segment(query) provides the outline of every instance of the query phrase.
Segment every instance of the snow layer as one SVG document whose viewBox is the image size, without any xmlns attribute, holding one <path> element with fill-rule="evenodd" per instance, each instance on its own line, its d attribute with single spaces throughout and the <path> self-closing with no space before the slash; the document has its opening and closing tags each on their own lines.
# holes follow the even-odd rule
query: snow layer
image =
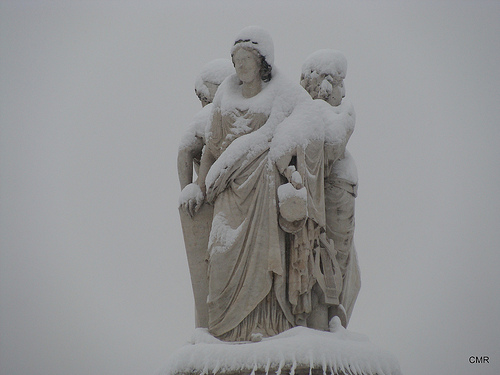
<svg viewBox="0 0 500 375">
<path fill-rule="evenodd" d="M 341 104 L 337 106 L 328 106 L 329 110 L 337 115 L 330 114 L 331 118 L 329 125 L 326 127 L 325 142 L 332 144 L 338 144 L 339 141 L 343 140 L 346 132 L 351 134 L 354 130 L 356 118 L 354 108 L 352 104 L 348 99 L 344 98 Z"/>
<path fill-rule="evenodd" d="M 278 126 L 271 144 L 270 159 L 275 161 L 295 148 L 299 146 L 305 148 L 310 142 L 320 140 L 339 149 L 339 147 L 346 138 L 347 133 L 352 134 L 355 123 L 355 116 L 353 106 L 347 103 L 340 108 L 332 106 L 322 100 L 311 100 L 300 103 L 295 109 L 293 113 Z"/>
<path fill-rule="evenodd" d="M 274 46 L 273 41 L 269 33 L 265 30 L 257 26 L 248 26 L 241 30 L 235 39 L 235 43 L 239 41 L 243 41 L 233 45 L 231 51 L 231 55 L 233 55 L 236 49 L 241 47 L 245 47 L 254 49 L 258 51 L 260 55 L 265 57 L 267 63 L 272 67 L 274 63 Z"/>
<path fill-rule="evenodd" d="M 321 74 L 329 74 L 333 77 L 345 78 L 347 71 L 347 61 L 345 57 L 341 52 L 331 49 L 321 49 L 308 56 L 302 67 L 302 75 L 307 76 L 314 72 Z"/>
<path fill-rule="evenodd" d="M 225 78 L 234 73 L 234 67 L 231 60 L 222 58 L 213 60 L 205 65 L 200 73 L 197 77 L 195 83 L 195 88 L 198 93 L 201 93 L 208 97 L 210 94 L 208 89 L 205 85 L 205 81 L 206 82 L 218 85 L 222 83 Z"/>
<path fill-rule="evenodd" d="M 358 184 L 358 175 L 356 165 L 354 159 L 346 148 L 344 157 L 333 164 L 332 173 L 336 178 L 340 178 L 355 184 Z M 343 121 L 346 126 L 347 131 L 353 132 L 355 123 L 355 114 L 353 105 L 348 99 L 344 98 L 339 106 L 331 107 L 331 110 L 339 115 L 338 121 Z M 325 136 L 325 142 L 335 145 L 343 128 L 336 126 L 338 127 L 328 127 Z"/>
<path fill-rule="evenodd" d="M 206 179 L 207 187 L 211 186 L 216 180 L 221 175 L 237 160 L 245 159 L 250 160 L 256 155 L 267 149 L 278 125 L 297 108 L 299 102 L 312 102 L 311 98 L 303 88 L 296 84 L 292 83 L 282 76 L 277 69 L 273 69 L 273 77 L 271 81 L 263 84 L 262 92 L 251 98 L 246 98 L 242 96 L 238 78 L 236 74 L 229 77 L 222 83 L 217 92 L 213 102 L 214 106 L 220 109 L 222 115 L 229 113 L 236 108 L 242 111 L 264 114 L 269 116 L 267 122 L 259 129 L 234 140 L 211 167 Z M 210 135 L 210 129 L 206 134 L 207 140 Z"/>
<path fill-rule="evenodd" d="M 193 118 L 182 137 L 179 146 L 179 150 L 185 149 L 190 147 L 197 142 L 197 139 L 205 140 L 205 135 L 206 129 L 209 125 L 211 120 L 212 110 L 213 104 L 211 103 L 201 109 Z"/>
<path fill-rule="evenodd" d="M 246 220 L 242 222 L 238 228 L 233 229 L 224 214 L 225 213 L 219 213 L 214 216 L 211 229 L 208 247 L 212 252 L 211 254 L 220 252 L 221 254 L 231 247 L 241 231 Z"/>
<path fill-rule="evenodd" d="M 254 372 L 258 370 L 280 375 L 282 371 L 289 372 L 293 375 L 296 368 L 322 368 L 324 374 L 336 374 L 341 371 L 347 374 L 360 375 L 372 374 L 383 375 L 401 375 L 400 365 L 394 356 L 372 344 L 365 335 L 348 331 L 338 324 L 333 333 L 315 330 L 303 327 L 295 327 L 280 334 L 254 343 L 229 343 L 218 340 L 209 334 L 206 329 L 195 329 L 190 342 L 172 354 L 166 366 L 158 375 L 170 375 L 178 373 L 214 374 L 245 370 Z"/>
<path fill-rule="evenodd" d="M 271 162 L 275 162 L 298 147 L 305 147 L 312 141 L 322 141 L 333 146 L 340 146 L 346 138 L 346 133 L 351 134 L 354 128 L 355 116 L 353 107 L 347 102 L 338 107 L 333 107 L 322 100 L 313 100 L 305 90 L 300 86 L 291 82 L 281 75 L 275 68 L 273 78 L 270 82 L 263 84 L 262 92 L 251 98 L 246 98 L 242 96 L 238 78 L 235 74 L 227 78 L 219 88 L 213 102 L 214 109 L 219 109 L 223 115 L 231 113 L 235 108 L 252 113 L 261 113 L 269 116 L 267 122 L 259 129 L 234 140 L 211 167 L 206 179 L 206 185 L 209 190 L 216 180 L 227 171 L 236 160 L 242 160 L 242 167 L 246 166 L 246 160 L 251 160 L 256 155 L 268 149 Z M 207 130 L 206 139 L 210 136 L 211 130 Z"/>
<path fill-rule="evenodd" d="M 307 201 L 307 191 L 305 187 L 300 188 L 302 189 L 297 189 L 291 184 L 293 183 L 288 183 L 282 185 L 278 187 L 278 193 L 279 205 L 281 208 L 281 205 L 289 199 L 293 198 L 294 197 Z"/>
<path fill-rule="evenodd" d="M 194 183 L 192 183 L 185 186 L 185 187 L 181 192 L 179 196 L 178 205 L 179 207 L 183 205 L 183 204 L 187 204 L 188 201 L 194 197 L 196 201 L 197 205 L 201 205 L 204 199 L 204 196 L 198 184 Z"/>
<path fill-rule="evenodd" d="M 358 175 L 356 165 L 354 159 L 347 149 L 343 158 L 334 163 L 332 167 L 332 174 L 336 177 L 347 181 L 354 184 L 358 184 Z"/>
</svg>

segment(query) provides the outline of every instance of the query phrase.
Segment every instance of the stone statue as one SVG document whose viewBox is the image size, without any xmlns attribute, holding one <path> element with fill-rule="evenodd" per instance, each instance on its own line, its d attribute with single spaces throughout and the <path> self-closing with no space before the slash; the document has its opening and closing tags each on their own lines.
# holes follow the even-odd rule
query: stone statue
<svg viewBox="0 0 500 375">
<path fill-rule="evenodd" d="M 193 218 L 191 222 L 183 222 L 186 244 L 192 240 L 200 248 L 201 240 L 196 231 L 188 229 L 204 222 L 210 233 L 205 255 L 208 260 L 208 332 L 223 341 L 258 341 L 263 337 L 273 336 L 290 328 L 300 325 L 327 331 L 332 318 L 338 315 L 345 326 L 346 315 L 341 303 L 344 279 L 338 259 L 342 259 L 335 248 L 335 237 L 327 233 L 328 218 L 325 209 L 325 178 L 331 174 L 328 168 L 345 155 L 345 146 L 353 130 L 354 114 L 347 111 L 337 111 L 323 100 L 313 100 L 303 88 L 286 80 L 274 64 L 274 47 L 269 33 L 253 26 L 243 29 L 235 39 L 231 54 L 236 73 L 226 78 L 219 87 L 214 99 L 197 181 L 185 186 L 181 194 L 180 209 Z M 203 210 L 213 205 L 213 212 L 203 217 Z"/>
<path fill-rule="evenodd" d="M 328 164 L 326 168 L 325 181 L 326 234 L 329 239 L 333 240 L 337 259 L 343 279 L 342 290 L 340 297 L 340 308 L 344 310 L 345 318 L 341 319 L 344 327 L 347 327 L 361 285 L 359 268 L 356 251 L 353 240 L 355 224 L 354 215 L 358 181 L 356 165 L 350 153 L 346 149 L 344 154 L 337 160 Z M 329 49 L 323 49 L 315 52 L 307 58 L 302 67 L 301 84 L 309 93 L 313 99 L 323 100 L 330 104 L 336 113 L 340 114 L 345 113 L 354 120 L 354 111 L 352 105 L 344 100 L 345 94 L 344 80 L 347 72 L 347 61 L 341 52 Z M 340 311 L 335 315 L 341 315 Z"/>
<path fill-rule="evenodd" d="M 193 183 L 193 168 L 198 175 L 202 151 L 205 145 L 205 130 L 210 121 L 213 98 L 218 87 L 226 77 L 234 73 L 234 67 L 229 59 L 217 59 L 206 64 L 196 80 L 195 91 L 202 105 L 202 109 L 195 117 L 183 136 L 179 149 L 177 163 L 179 181 L 182 189 Z M 179 210 L 181 219 L 195 302 L 195 315 L 196 327 L 208 327 L 208 313 L 206 301 L 208 295 L 207 268 L 207 249 L 213 211 L 212 206 L 206 205 L 194 216 L 191 208 L 183 207 Z"/>
<path fill-rule="evenodd" d="M 354 162 L 346 147 L 355 126 L 355 111 L 345 98 L 344 80 L 347 68 L 346 58 L 335 50 L 320 50 L 309 56 L 303 65 L 300 85 L 286 80 L 274 64 L 274 47 L 270 34 L 258 27 L 252 26 L 244 29 L 238 34 L 231 49 L 232 73 L 217 87 L 218 81 L 198 80 L 196 92 L 204 106 L 187 132 L 179 151 L 178 166 L 182 190 L 179 205 L 195 300 L 197 329 L 193 332 L 190 342 L 174 352 L 162 375 L 215 374 L 219 375 L 276 374 L 372 374 L 401 375 L 399 364 L 393 356 L 370 343 L 367 337 L 346 329 L 360 286 L 360 275 L 354 242 L 354 204 L 357 188 L 357 174 Z M 198 178 L 193 182 L 193 165 Z"/>
</svg>

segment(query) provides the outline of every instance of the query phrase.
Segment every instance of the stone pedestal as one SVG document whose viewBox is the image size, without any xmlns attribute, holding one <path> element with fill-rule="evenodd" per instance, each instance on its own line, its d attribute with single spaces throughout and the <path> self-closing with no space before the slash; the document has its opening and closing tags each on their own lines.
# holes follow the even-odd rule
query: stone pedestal
<svg viewBox="0 0 500 375">
<path fill-rule="evenodd" d="M 366 336 L 348 331 L 341 327 L 335 332 L 324 332 L 301 327 L 296 327 L 276 336 L 254 343 L 231 343 L 223 342 L 211 336 L 203 329 L 196 329 L 190 343 L 173 353 L 165 368 L 157 375 L 289 375 L 401 375 L 399 364 L 394 356 L 371 343 Z"/>
</svg>

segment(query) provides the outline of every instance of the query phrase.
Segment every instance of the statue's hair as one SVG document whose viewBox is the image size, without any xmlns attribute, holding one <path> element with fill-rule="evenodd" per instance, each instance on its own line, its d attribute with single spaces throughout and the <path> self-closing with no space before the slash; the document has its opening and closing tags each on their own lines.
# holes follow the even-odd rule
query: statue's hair
<svg viewBox="0 0 500 375">
<path fill-rule="evenodd" d="M 259 51 L 256 49 L 250 47 L 244 46 L 241 47 L 255 54 L 260 60 L 260 76 L 261 80 L 265 82 L 269 82 L 272 78 L 272 66 L 266 61 L 265 56 L 261 55 Z M 234 45 L 236 45 L 239 43 L 250 42 L 249 38 L 245 40 L 241 39 L 235 42 Z M 238 48 L 233 51 L 233 52 L 231 56 L 233 58 L 234 54 L 239 48 Z M 258 44 L 254 42 L 253 42 L 251 43 Z M 233 64 L 234 66 L 234 61 Z"/>
</svg>

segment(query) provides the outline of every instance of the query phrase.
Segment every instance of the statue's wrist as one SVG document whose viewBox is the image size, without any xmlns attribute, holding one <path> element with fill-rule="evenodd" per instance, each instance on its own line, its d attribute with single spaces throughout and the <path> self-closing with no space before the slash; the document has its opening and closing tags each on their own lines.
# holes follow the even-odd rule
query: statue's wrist
<svg viewBox="0 0 500 375">
<path fill-rule="evenodd" d="M 199 186 L 201 191 L 204 197 L 206 196 L 206 185 L 204 184 L 200 185 Z"/>
</svg>

